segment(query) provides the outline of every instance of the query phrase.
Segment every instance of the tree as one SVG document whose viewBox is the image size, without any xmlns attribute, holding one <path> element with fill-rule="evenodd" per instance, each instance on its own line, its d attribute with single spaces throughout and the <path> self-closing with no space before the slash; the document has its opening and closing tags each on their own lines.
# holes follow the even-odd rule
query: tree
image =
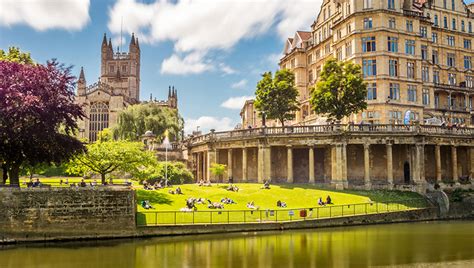
<svg viewBox="0 0 474 268">
<path fill-rule="evenodd" d="M 211 163 L 210 171 L 213 175 L 219 179 L 220 182 L 221 177 L 225 172 L 227 166 L 225 164 L 213 163 L 212 165 Z"/>
<path fill-rule="evenodd" d="M 7 54 L 4 50 L 0 50 L 0 61 L 6 61 L 19 63 L 24 64 L 28 64 L 33 65 L 34 63 L 32 59 L 31 58 L 30 53 L 22 52 L 21 52 L 19 48 L 15 47 L 10 47 Z"/>
<path fill-rule="evenodd" d="M 187 169 L 185 164 L 181 162 L 167 162 L 166 164 L 163 162 L 159 162 L 155 165 L 150 165 L 143 169 L 139 169 L 138 173 L 133 173 L 134 177 L 139 179 L 142 182 L 146 180 L 149 183 L 153 184 L 157 181 L 162 181 L 165 177 L 165 168 L 167 168 L 167 172 L 168 180 L 172 185 L 187 183 L 191 183 L 193 180 L 193 174 Z"/>
<path fill-rule="evenodd" d="M 276 119 L 280 121 L 283 127 L 285 120 L 293 120 L 295 116 L 294 112 L 298 110 L 298 103 L 297 99 L 298 95 L 298 91 L 295 86 L 295 81 L 294 74 L 290 71 L 286 69 L 278 70 L 273 78 L 271 72 L 267 72 L 262 75 L 262 79 L 257 84 L 255 105 L 256 109 L 265 114 L 267 119 Z"/>
<path fill-rule="evenodd" d="M 139 137 L 149 130 L 159 137 L 164 137 L 165 132 L 168 131 L 172 140 L 176 140 L 179 136 L 184 126 L 184 121 L 177 110 L 151 103 L 143 103 L 130 106 L 119 114 L 118 119 L 118 123 L 114 129 L 113 128 L 114 137 L 121 139 L 129 140 L 133 141 L 138 140 Z"/>
<path fill-rule="evenodd" d="M 339 121 L 344 117 L 358 112 L 367 108 L 366 98 L 367 94 L 367 89 L 362 76 L 360 66 L 350 62 L 339 62 L 334 59 L 329 59 L 324 65 L 319 79 L 315 87 L 311 88 L 311 96 L 310 103 L 317 114 L 327 114 L 328 118 Z"/>
<path fill-rule="evenodd" d="M 152 152 L 144 150 L 143 144 L 139 142 L 119 141 L 97 141 L 97 142 L 87 145 L 87 151 L 84 152 L 73 157 L 68 164 L 68 173 L 80 173 L 84 174 L 90 172 L 101 175 L 101 180 L 104 185 L 106 181 L 106 175 L 115 171 L 119 171 L 133 173 L 137 173 L 141 169 L 145 168 L 150 165 L 156 165 L 156 159 Z"/>
<path fill-rule="evenodd" d="M 77 129 L 76 121 L 84 116 L 82 108 L 74 102 L 74 83 L 75 79 L 70 72 L 70 68 L 66 68 L 54 61 L 41 65 L 25 64 L 3 60 L 0 63 L 0 159 L 3 164 L 2 169 L 8 172 L 11 185 L 19 186 L 19 175 L 20 167 L 24 162 L 33 166 L 40 163 L 60 163 L 68 159 L 75 153 L 84 149 L 83 144 L 72 135 Z"/>
</svg>

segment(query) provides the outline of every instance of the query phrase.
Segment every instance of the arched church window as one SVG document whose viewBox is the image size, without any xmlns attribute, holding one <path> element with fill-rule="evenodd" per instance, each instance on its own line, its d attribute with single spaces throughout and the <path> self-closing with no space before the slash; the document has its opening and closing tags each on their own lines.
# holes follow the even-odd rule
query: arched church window
<svg viewBox="0 0 474 268">
<path fill-rule="evenodd" d="M 99 102 L 91 104 L 90 113 L 89 119 L 90 117 L 89 128 L 89 141 L 92 142 L 96 141 L 98 133 L 109 126 L 109 109 L 108 104 L 100 102 Z"/>
</svg>

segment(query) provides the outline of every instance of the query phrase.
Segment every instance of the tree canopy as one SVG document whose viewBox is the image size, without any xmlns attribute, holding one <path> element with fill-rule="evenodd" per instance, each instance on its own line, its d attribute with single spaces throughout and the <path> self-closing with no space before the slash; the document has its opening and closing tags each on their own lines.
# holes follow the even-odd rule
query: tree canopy
<svg viewBox="0 0 474 268">
<path fill-rule="evenodd" d="M 227 166 L 225 164 L 213 163 L 210 167 L 210 172 L 216 177 L 220 180 L 222 175 L 225 173 Z"/>
<path fill-rule="evenodd" d="M 279 120 L 283 127 L 286 120 L 291 120 L 295 118 L 294 112 L 298 110 L 298 91 L 295 86 L 295 78 L 293 73 L 286 69 L 276 71 L 274 78 L 271 72 L 267 72 L 262 75 L 262 79 L 258 82 L 255 94 L 256 95 L 255 106 L 257 110 L 266 115 L 266 118 Z"/>
<path fill-rule="evenodd" d="M 30 65 L 34 64 L 33 60 L 31 58 L 30 54 L 31 53 L 21 52 L 19 48 L 15 47 L 10 47 L 7 53 L 5 51 L 0 49 L 0 61 L 6 61 L 19 63 L 24 64 L 30 64 Z"/>
<path fill-rule="evenodd" d="M 143 143 L 138 142 L 120 141 L 99 141 L 87 145 L 87 151 L 80 154 L 75 155 L 68 164 L 67 172 L 74 174 L 80 173 L 85 174 L 91 172 L 101 175 L 101 178 L 103 185 L 106 181 L 106 175 L 115 171 L 119 171 L 131 173 L 137 173 L 141 170 L 153 165 L 157 165 L 156 159 L 152 152 L 144 150 Z"/>
<path fill-rule="evenodd" d="M 358 112 L 367 108 L 366 98 L 367 94 L 367 88 L 362 76 L 360 66 L 351 62 L 339 62 L 332 58 L 325 63 L 316 86 L 311 89 L 311 96 L 310 103 L 314 110 L 318 114 L 326 114 L 331 119 L 341 120 L 344 117 Z"/>
<path fill-rule="evenodd" d="M 171 140 L 178 140 L 184 127 L 184 121 L 177 110 L 151 103 L 143 103 L 130 106 L 119 114 L 118 119 L 118 124 L 113 128 L 114 137 L 121 139 L 134 141 L 139 139 L 139 137 L 149 130 L 159 137 L 164 137 L 165 132 L 168 131 Z"/>
<path fill-rule="evenodd" d="M 19 186 L 19 171 L 21 164 L 26 163 L 33 166 L 40 163 L 59 163 L 70 158 L 74 153 L 84 149 L 83 144 L 72 135 L 77 129 L 76 121 L 84 116 L 81 107 L 74 103 L 74 85 L 75 77 L 71 75 L 70 68 L 66 68 L 54 61 L 41 65 L 24 64 L 12 61 L 0 60 L 0 161 L 3 170 L 8 172 L 11 185 Z M 29 62 L 24 55 L 19 57 L 25 62 Z M 4 183 L 8 177 L 4 175 Z"/>
</svg>

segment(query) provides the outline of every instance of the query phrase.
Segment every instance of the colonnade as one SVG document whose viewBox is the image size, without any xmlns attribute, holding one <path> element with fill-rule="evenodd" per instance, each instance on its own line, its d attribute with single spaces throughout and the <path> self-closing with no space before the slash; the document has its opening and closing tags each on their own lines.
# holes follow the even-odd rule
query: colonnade
<svg viewBox="0 0 474 268">
<path fill-rule="evenodd" d="M 226 164 L 227 173 L 220 181 L 227 182 L 231 177 L 235 183 L 252 181 L 261 183 L 265 180 L 274 180 L 274 174 L 286 169 L 286 183 L 301 182 L 301 178 L 295 177 L 295 169 L 307 175 L 305 183 L 327 183 L 339 188 L 348 188 L 350 183 L 358 169 L 362 168 L 357 164 L 359 153 L 363 156 L 363 188 L 372 189 L 374 182 L 374 175 L 383 180 L 386 188 L 393 188 L 395 184 L 419 184 L 425 182 L 425 166 L 426 158 L 425 146 L 434 146 L 434 180 L 441 183 L 442 179 L 457 183 L 460 176 L 473 176 L 474 160 L 474 147 L 461 147 L 463 164 L 458 162 L 458 146 L 454 145 L 425 144 L 421 143 L 409 144 L 396 144 L 392 141 L 386 141 L 385 144 L 361 143 L 349 144 L 342 142 L 326 145 L 299 145 L 273 146 L 266 144 L 258 144 L 252 147 L 222 147 L 210 148 L 192 153 L 192 160 L 195 164 L 194 171 L 197 180 L 219 180 L 210 173 L 210 166 L 214 163 Z M 283 152 L 286 151 L 286 161 L 272 159 L 272 153 L 277 153 L 276 147 L 283 148 Z M 328 170 L 317 180 L 316 176 L 315 161 L 319 161 L 320 165 Z M 307 159 L 296 158 L 294 152 L 295 148 L 307 150 Z M 315 159 L 315 148 L 324 151 L 325 159 Z M 355 153 L 348 159 L 348 145 L 355 146 Z M 394 181 L 394 163 L 397 167 L 397 181 Z M 256 151 L 256 155 L 249 157 L 250 151 Z M 445 147 L 445 154 L 441 154 L 441 146 Z M 305 169 L 303 172 L 300 162 L 304 162 Z M 254 172 L 250 174 L 249 169 L 256 170 L 256 179 Z M 379 146 L 379 150 L 375 151 L 375 146 Z M 386 147 L 380 152 L 380 146 Z M 396 162 L 393 153 L 397 154 Z M 401 180 L 401 174 L 406 178 Z M 400 168 L 406 169 L 401 173 Z M 381 158 L 385 159 L 381 165 Z M 461 172 L 459 166 L 464 167 Z M 384 170 L 386 174 L 380 175 Z M 363 152 L 359 152 L 361 146 Z M 449 147 L 450 153 L 446 153 Z"/>
</svg>

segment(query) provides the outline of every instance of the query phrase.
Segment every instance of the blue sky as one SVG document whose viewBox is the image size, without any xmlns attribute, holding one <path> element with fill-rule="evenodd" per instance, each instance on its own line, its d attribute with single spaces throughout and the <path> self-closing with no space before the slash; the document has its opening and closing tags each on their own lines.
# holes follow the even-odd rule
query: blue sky
<svg viewBox="0 0 474 268">
<path fill-rule="evenodd" d="M 151 93 L 159 99 L 166 98 L 168 85 L 174 85 L 178 90 L 180 111 L 186 122 L 187 133 L 198 126 L 205 131 L 211 128 L 220 130 L 232 128 L 240 121 L 239 114 L 242 102 L 254 94 L 255 85 L 264 71 L 276 71 L 277 60 L 283 48 L 283 41 L 297 30 L 307 30 L 319 11 L 321 0 L 114 0 L 1 0 L 0 5 L 0 48 L 5 49 L 13 45 L 31 53 L 35 60 L 41 63 L 54 58 L 65 64 L 74 66 L 73 72 L 78 75 L 80 67 L 84 66 L 87 84 L 95 83 L 99 75 L 101 42 L 104 31 L 113 38 L 114 49 L 119 46 L 121 28 L 125 39 L 123 49 L 127 50 L 132 31 L 139 38 L 142 56 L 141 67 L 141 100 L 147 100 Z"/>
</svg>

